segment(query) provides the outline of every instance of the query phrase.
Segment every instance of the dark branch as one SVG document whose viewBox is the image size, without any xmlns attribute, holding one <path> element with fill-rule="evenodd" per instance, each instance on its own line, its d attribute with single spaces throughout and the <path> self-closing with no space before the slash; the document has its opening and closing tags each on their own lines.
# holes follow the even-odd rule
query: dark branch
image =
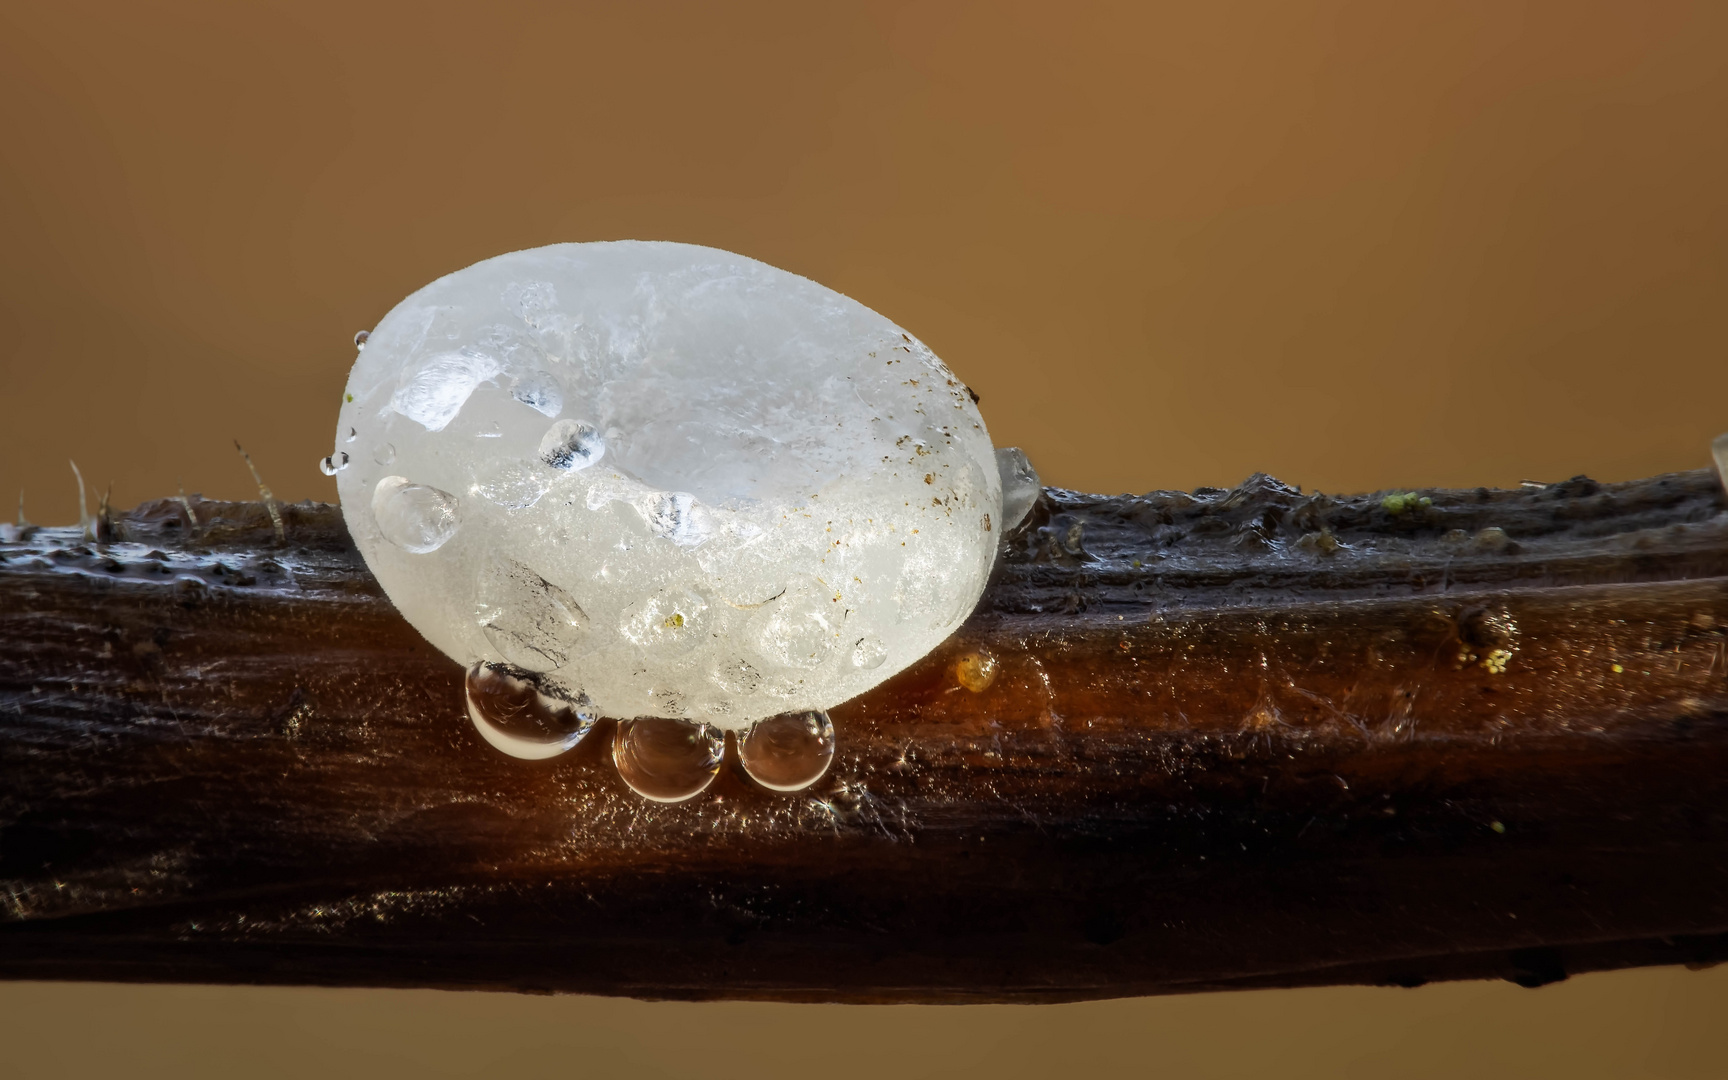
<svg viewBox="0 0 1728 1080">
<path fill-rule="evenodd" d="M 260 505 L 196 502 L 196 535 L 176 499 L 102 521 L 93 545 L 76 529 L 34 530 L 0 548 L 0 976 L 463 987 L 689 997 L 922 1001 L 1056 1000 L 1203 989 L 1499 976 L 1533 984 L 1600 967 L 1721 960 L 1728 951 L 1728 518 L 1714 474 L 1698 471 L 1614 486 L 1581 480 L 1522 491 L 1426 492 L 1423 499 L 1306 496 L 1259 476 L 1235 490 L 1109 498 L 1049 490 L 1009 547 L 979 611 L 945 647 L 874 692 L 834 711 L 840 747 L 833 772 L 811 793 L 769 796 L 732 770 L 695 802 L 669 807 L 638 800 L 612 774 L 604 723 L 572 755 L 537 764 L 501 758 L 463 719 L 461 672 L 401 622 L 360 564 L 332 507 L 284 506 L 285 547 Z M 956 659 L 982 649 L 996 658 L 997 678 L 977 693 L 956 681 Z"/>
</svg>

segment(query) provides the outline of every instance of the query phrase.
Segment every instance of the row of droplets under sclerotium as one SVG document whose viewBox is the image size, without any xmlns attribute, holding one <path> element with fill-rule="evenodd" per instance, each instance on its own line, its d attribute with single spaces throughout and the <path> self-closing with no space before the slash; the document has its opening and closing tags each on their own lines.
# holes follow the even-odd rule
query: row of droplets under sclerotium
<svg viewBox="0 0 1728 1080">
<path fill-rule="evenodd" d="M 598 718 L 581 704 L 545 692 L 530 674 L 504 665 L 481 661 L 469 669 L 466 679 L 467 714 L 484 740 L 505 754 L 524 759 L 545 759 L 572 750 L 594 726 Z M 646 717 L 617 721 L 611 756 L 621 779 L 636 793 L 655 802 L 684 802 L 705 790 L 718 774 L 724 755 L 724 734 L 709 724 L 680 719 Z M 825 711 L 785 713 L 755 722 L 738 740 L 739 761 L 747 775 L 761 787 L 776 792 L 794 792 L 810 787 L 826 773 L 836 750 L 833 727 Z"/>
</svg>

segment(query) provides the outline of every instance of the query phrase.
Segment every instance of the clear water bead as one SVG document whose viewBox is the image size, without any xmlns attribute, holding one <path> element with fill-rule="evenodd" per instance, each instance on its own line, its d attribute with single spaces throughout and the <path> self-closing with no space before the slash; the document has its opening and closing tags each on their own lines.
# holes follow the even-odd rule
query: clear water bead
<svg viewBox="0 0 1728 1080">
<path fill-rule="evenodd" d="M 854 666 L 871 671 L 880 666 L 887 658 L 887 649 L 880 639 L 873 636 L 868 636 L 859 640 L 854 646 L 851 659 Z"/>
<path fill-rule="evenodd" d="M 327 476 L 333 476 L 348 466 L 351 457 L 345 452 L 339 452 L 334 455 L 324 457 L 319 463 L 320 471 Z"/>
<path fill-rule="evenodd" d="M 602 715 L 698 722 L 741 733 L 768 716 L 827 710 L 903 670 L 948 637 L 978 602 L 1003 530 L 1002 471 L 972 396 L 927 347 L 885 317 L 819 284 L 738 255 L 680 243 L 623 242 L 558 245 L 500 256 L 445 276 L 406 299 L 377 323 L 351 370 L 337 434 L 361 433 L 336 479 L 348 528 L 368 565 L 404 618 L 461 666 L 504 663 L 584 693 Z"/>
<path fill-rule="evenodd" d="M 1024 451 L 1017 447 L 1005 447 L 995 450 L 1001 481 L 1002 498 L 1001 527 L 1003 533 L 1009 532 L 1024 521 L 1042 491 L 1041 481 Z"/>
<path fill-rule="evenodd" d="M 539 459 L 552 468 L 568 471 L 585 468 L 597 462 L 604 455 L 605 441 L 592 425 L 575 420 L 566 419 L 558 421 L 549 427 L 541 440 L 538 450 Z"/>
<path fill-rule="evenodd" d="M 707 788 L 717 774 L 723 758 L 724 734 L 710 725 L 683 720 L 653 717 L 619 721 L 614 737 L 613 760 L 620 778 L 637 794 L 656 802 L 671 803 L 686 801 Z"/>
<path fill-rule="evenodd" d="M 585 707 L 586 703 L 548 692 L 531 674 L 492 663 L 475 664 L 466 676 L 466 699 L 469 716 L 479 734 L 493 747 L 510 756 L 529 760 L 548 759 L 573 749 L 594 725 L 596 717 Z"/>
<path fill-rule="evenodd" d="M 766 789 L 781 792 L 795 792 L 809 787 L 824 775 L 832 761 L 835 749 L 834 729 L 827 713 L 819 711 L 806 711 L 767 718 L 754 723 L 738 744 L 740 763 L 751 778 Z"/>
<path fill-rule="evenodd" d="M 371 502 L 372 515 L 377 528 L 384 538 L 404 551 L 415 554 L 430 553 L 443 546 L 455 533 L 459 524 L 459 506 L 454 496 L 431 486 L 412 483 L 401 476 L 386 476 L 377 483 Z"/>
</svg>

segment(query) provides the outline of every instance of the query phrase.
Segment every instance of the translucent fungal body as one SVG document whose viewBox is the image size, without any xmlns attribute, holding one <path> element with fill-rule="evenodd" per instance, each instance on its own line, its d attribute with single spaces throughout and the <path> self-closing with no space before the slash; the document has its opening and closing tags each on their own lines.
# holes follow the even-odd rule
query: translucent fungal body
<svg viewBox="0 0 1728 1080">
<path fill-rule="evenodd" d="M 558 245 L 496 257 L 435 281 L 397 306 L 363 339 L 339 413 L 336 479 L 348 527 L 367 563 L 401 613 L 437 647 L 463 665 L 506 664 L 552 697 L 613 717 L 675 719 L 741 731 L 767 716 L 824 711 L 898 673 L 948 636 L 971 611 L 986 581 L 1006 518 L 997 457 L 971 395 L 930 350 L 884 316 L 811 281 L 729 252 L 672 243 L 619 242 Z"/>
</svg>

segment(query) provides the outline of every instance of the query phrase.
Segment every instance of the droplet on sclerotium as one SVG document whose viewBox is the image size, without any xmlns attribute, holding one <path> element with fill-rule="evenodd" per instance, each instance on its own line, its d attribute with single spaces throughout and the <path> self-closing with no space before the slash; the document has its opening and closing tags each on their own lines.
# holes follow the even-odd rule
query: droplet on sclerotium
<svg viewBox="0 0 1728 1080">
<path fill-rule="evenodd" d="M 995 451 L 1001 481 L 1002 503 L 1000 519 L 1002 533 L 1010 532 L 1026 518 L 1042 491 L 1041 481 L 1024 451 L 1017 447 L 1003 447 Z"/>
<path fill-rule="evenodd" d="M 478 733 L 495 748 L 512 757 L 533 761 L 557 756 L 575 747 L 593 726 L 596 718 L 586 707 L 586 702 L 551 693 L 529 673 L 490 663 L 478 663 L 467 672 L 465 690 L 469 716 Z"/>
<path fill-rule="evenodd" d="M 400 476 L 388 476 L 378 481 L 372 501 L 373 516 L 383 537 L 403 550 L 415 554 L 431 553 L 444 545 L 460 526 L 459 505 L 454 496 L 428 485 L 416 484 Z"/>
<path fill-rule="evenodd" d="M 592 425 L 574 420 L 567 419 L 557 421 L 546 432 L 539 443 L 538 458 L 552 468 L 568 471 L 583 469 L 600 460 L 605 451 L 605 440 Z"/>
<path fill-rule="evenodd" d="M 740 763 L 751 778 L 766 789 L 781 792 L 794 792 L 810 787 L 827 771 L 835 753 L 834 729 L 828 715 L 820 710 L 778 715 L 756 721 L 738 743 Z"/>
<path fill-rule="evenodd" d="M 620 778 L 637 794 L 656 802 L 673 803 L 689 800 L 707 788 L 717 774 L 723 757 L 724 734 L 710 725 L 686 720 L 657 717 L 642 717 L 618 722 L 614 740 L 613 759 Z"/>
<path fill-rule="evenodd" d="M 852 653 L 851 661 L 855 667 L 870 670 L 880 667 L 887 657 L 887 649 L 881 640 L 873 636 L 866 636 L 855 643 Z"/>
</svg>

